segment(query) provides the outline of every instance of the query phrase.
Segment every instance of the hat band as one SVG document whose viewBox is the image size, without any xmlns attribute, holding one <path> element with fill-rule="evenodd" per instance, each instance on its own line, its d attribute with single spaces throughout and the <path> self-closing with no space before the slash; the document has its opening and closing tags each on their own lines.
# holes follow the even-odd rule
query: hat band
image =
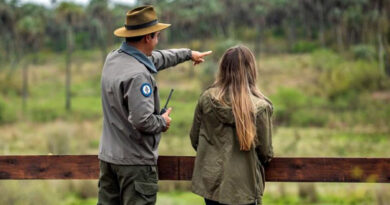
<svg viewBox="0 0 390 205">
<path fill-rule="evenodd" d="M 158 20 L 157 19 L 143 24 L 137 25 L 125 25 L 126 30 L 133 30 L 140 29 L 152 26 L 158 23 Z"/>
</svg>

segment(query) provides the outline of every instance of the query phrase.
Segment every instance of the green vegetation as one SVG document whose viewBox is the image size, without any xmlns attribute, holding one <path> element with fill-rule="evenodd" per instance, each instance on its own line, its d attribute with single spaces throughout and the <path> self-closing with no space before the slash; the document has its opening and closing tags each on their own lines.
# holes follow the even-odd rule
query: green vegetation
<svg viewBox="0 0 390 205">
<path fill-rule="evenodd" d="M 213 50 L 212 56 L 207 57 L 206 62 L 194 68 L 190 63 L 181 64 L 175 68 L 163 71 L 156 76 L 160 91 L 161 102 L 164 103 L 171 87 L 175 89 L 170 105 L 174 108 L 171 116 L 173 121 L 169 131 L 164 133 L 160 146 L 160 155 L 195 155 L 188 138 L 195 106 L 199 95 L 214 81 L 219 59 L 227 48 L 240 43 L 247 45 L 255 52 L 259 73 L 258 85 L 263 93 L 271 99 L 274 105 L 274 129 L 273 143 L 276 156 L 301 157 L 390 157 L 390 59 L 390 29 L 389 25 L 390 5 L 383 0 L 373 1 L 362 0 L 358 1 L 334 0 L 330 1 L 308 0 L 257 0 L 237 1 L 137 0 L 136 5 L 154 3 L 161 21 L 172 23 L 171 28 L 163 31 L 159 48 L 174 48 L 187 47 L 197 50 Z M 18 1 L 0 0 L 0 109 L 0 155 L 49 154 L 97 154 L 102 125 L 102 117 L 100 95 L 100 76 L 103 60 L 108 51 L 116 48 L 121 40 L 112 35 L 113 29 L 123 25 L 124 15 L 130 6 L 111 4 L 106 0 L 91 0 L 88 5 L 83 6 L 70 2 L 55 2 L 48 8 L 30 3 L 23 4 Z M 268 183 L 263 202 L 267 204 L 387 204 L 390 200 L 390 187 L 384 184 Z M 38 204 L 83 205 L 96 204 L 97 190 L 97 181 L 76 181 L 0 181 L 0 204 Z M 203 199 L 190 192 L 190 182 L 161 181 L 157 205 L 192 204 L 202 204 Z"/>
<path fill-rule="evenodd" d="M 375 73 L 376 62 L 369 59 L 354 61 L 329 50 L 319 49 L 312 53 L 298 54 L 262 55 L 258 63 L 260 70 L 259 88 L 273 101 L 275 109 L 274 115 L 275 129 L 273 141 L 276 156 L 317 157 L 389 157 L 390 135 L 388 124 L 390 120 L 390 88 L 386 81 L 386 77 L 379 74 L 381 82 L 373 82 L 370 77 L 367 85 L 379 85 L 363 87 L 350 82 L 343 93 L 335 96 L 321 86 L 328 76 L 328 72 L 336 71 L 333 67 L 342 69 L 345 65 L 355 65 L 362 64 Z M 86 61 L 74 60 L 82 62 L 79 66 L 72 67 L 73 78 L 72 91 L 72 111 L 65 112 L 64 73 L 61 61 L 47 61 L 38 66 L 33 66 L 31 70 L 31 83 L 29 99 L 26 110 L 22 111 L 20 95 L 10 92 L 2 92 L 0 100 L 0 128 L 1 136 L 0 153 L 8 154 L 97 154 L 99 139 L 101 133 L 100 74 L 101 69 L 94 60 L 99 53 L 90 51 L 85 53 L 81 52 L 76 56 L 90 56 Z M 195 68 L 189 63 L 185 63 L 173 69 L 169 69 L 158 74 L 157 78 L 160 88 L 160 97 L 164 103 L 171 87 L 176 89 L 170 104 L 173 108 L 172 117 L 173 123 L 168 133 L 164 133 L 160 147 L 160 155 L 195 155 L 187 136 L 192 122 L 193 113 L 197 100 L 204 86 L 209 85 L 217 68 L 217 64 L 212 60 Z M 315 184 L 314 199 L 298 194 L 306 189 L 295 183 L 268 183 L 264 200 L 264 204 L 369 204 L 390 199 L 386 194 L 390 187 L 382 185 L 325 184 L 321 183 Z M 0 190 L 6 190 L 7 194 L 0 203 L 27 204 L 37 199 L 42 204 L 82 205 L 96 203 L 97 181 L 36 181 L 0 182 Z M 201 204 L 203 199 L 190 192 L 190 182 L 160 182 L 160 191 L 157 204 Z M 8 77 L 10 82 L 19 82 L 20 69 Z M 344 81 L 333 81 L 334 85 L 327 85 L 331 87 L 337 87 Z M 203 69 L 211 69 L 213 74 L 211 76 Z M 49 198 L 45 193 L 49 188 L 52 193 Z M 17 89 L 9 84 L 10 90 Z M 357 75 L 352 75 L 353 82 Z M 210 78 L 207 85 L 205 78 Z M 339 191 L 333 192 L 336 187 Z M 18 191 L 22 185 L 22 191 Z"/>
</svg>

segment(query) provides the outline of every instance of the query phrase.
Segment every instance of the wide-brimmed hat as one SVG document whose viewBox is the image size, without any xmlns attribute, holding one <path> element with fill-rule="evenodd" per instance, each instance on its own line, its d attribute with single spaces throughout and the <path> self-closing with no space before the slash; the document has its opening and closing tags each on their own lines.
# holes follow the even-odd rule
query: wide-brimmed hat
<svg viewBox="0 0 390 205">
<path fill-rule="evenodd" d="M 170 24 L 160 23 L 158 21 L 156 13 L 152 6 L 141 6 L 143 7 L 138 7 L 132 10 L 127 12 L 125 26 L 119 28 L 114 31 L 114 35 L 121 37 L 133 37 L 140 36 L 156 32 L 164 29 L 170 26 Z"/>
</svg>

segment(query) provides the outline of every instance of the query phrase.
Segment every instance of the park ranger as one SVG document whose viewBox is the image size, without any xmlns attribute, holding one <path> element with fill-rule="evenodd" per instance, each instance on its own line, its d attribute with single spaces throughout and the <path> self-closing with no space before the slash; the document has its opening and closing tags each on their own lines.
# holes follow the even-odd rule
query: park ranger
<svg viewBox="0 0 390 205">
<path fill-rule="evenodd" d="M 119 48 L 108 54 L 102 72 L 101 84 L 103 115 L 103 129 L 99 149 L 100 171 L 99 182 L 98 205 L 114 205 L 118 204 L 132 205 L 155 204 L 157 188 L 157 163 L 158 153 L 157 148 L 160 141 L 161 133 L 168 130 L 171 122 L 169 115 L 172 109 L 170 108 L 164 113 L 160 115 L 160 104 L 157 84 L 152 74 L 191 59 L 194 65 L 204 62 L 203 56 L 209 55 L 211 51 L 202 53 L 188 49 L 176 49 L 153 51 L 158 42 L 160 31 L 170 26 L 170 24 L 159 23 L 153 6 L 141 6 L 126 13 L 126 25 L 115 30 L 114 35 L 127 39 Z"/>
</svg>

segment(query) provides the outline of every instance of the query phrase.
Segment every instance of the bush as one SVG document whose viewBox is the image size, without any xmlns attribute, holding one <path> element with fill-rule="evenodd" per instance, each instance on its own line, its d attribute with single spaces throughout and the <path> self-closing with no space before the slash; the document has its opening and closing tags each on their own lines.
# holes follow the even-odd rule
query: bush
<svg viewBox="0 0 390 205">
<path fill-rule="evenodd" d="M 290 122 L 293 112 L 303 107 L 308 104 L 308 100 L 306 96 L 300 91 L 295 89 L 289 88 L 284 88 L 282 87 L 278 89 L 277 93 L 271 96 L 270 98 L 273 103 L 275 112 L 275 117 L 277 122 L 282 124 Z"/>
<path fill-rule="evenodd" d="M 356 92 L 369 91 L 376 90 L 382 88 L 384 84 L 383 82 L 386 81 L 385 77 L 378 68 L 376 63 L 372 63 L 365 61 L 358 61 L 356 62 L 346 62 L 336 65 L 330 69 L 325 72 L 321 73 L 320 80 L 320 84 L 322 88 L 326 95 L 332 99 L 336 98 L 339 96 L 347 94 L 349 92 Z"/>
<path fill-rule="evenodd" d="M 39 107 L 35 107 L 31 108 L 30 112 L 31 120 L 38 122 L 48 122 L 56 119 L 60 117 L 61 115 L 60 110 L 57 108 L 49 107 L 37 106 Z"/>
<path fill-rule="evenodd" d="M 0 93 L 5 95 L 12 94 L 18 94 L 18 95 L 22 93 L 22 86 L 21 79 L 16 75 L 20 74 L 13 71 L 10 69 L 5 69 L 0 71 Z"/>
<path fill-rule="evenodd" d="M 315 96 L 308 96 L 299 90 L 291 88 L 285 88 L 281 87 L 275 94 L 270 97 L 274 105 L 274 113 L 277 123 L 296 126 L 325 126 L 328 121 L 328 117 L 325 111 L 320 111 L 325 109 L 329 102 L 324 98 L 319 97 Z"/>
<path fill-rule="evenodd" d="M 355 91 L 349 91 L 342 95 L 340 95 L 334 98 L 332 102 L 332 108 L 336 109 L 337 110 L 341 110 L 356 109 L 359 105 L 359 96 L 357 92 Z"/>
<path fill-rule="evenodd" d="M 316 126 L 320 127 L 325 126 L 328 121 L 328 118 L 324 112 L 327 112 L 325 111 L 316 110 L 310 109 L 302 109 L 293 112 L 291 117 L 290 124 L 292 125 L 305 127 L 303 126 Z"/>
<path fill-rule="evenodd" d="M 291 52 L 296 53 L 305 53 L 312 52 L 320 47 L 319 46 L 317 43 L 305 41 L 299 41 L 292 46 L 291 51 Z"/>
<path fill-rule="evenodd" d="M 47 140 L 47 146 L 48 152 L 52 154 L 59 155 L 69 154 L 71 149 L 70 148 L 70 135 L 69 130 L 65 130 L 64 128 L 60 129 L 56 128 L 58 129 L 53 130 L 52 129 L 48 135 L 49 137 Z"/>
<path fill-rule="evenodd" d="M 275 105 L 275 106 L 282 107 L 286 107 L 290 109 L 296 109 L 302 107 L 307 104 L 308 99 L 307 98 L 301 91 L 293 88 L 288 88 L 280 87 L 275 95 L 272 96 L 272 100 Z"/>
<path fill-rule="evenodd" d="M 335 99 L 341 96 L 346 95 L 350 92 L 356 92 L 356 93 L 381 89 L 388 87 L 388 81 L 378 66 L 377 62 L 365 60 L 347 61 L 337 54 L 330 50 L 320 49 L 322 50 L 315 51 L 312 58 L 314 67 L 321 71 L 319 79 L 319 91 L 331 99 Z M 362 55 L 368 56 L 374 54 L 365 54 L 363 53 L 371 53 L 366 48 L 367 52 L 363 51 L 366 47 L 356 47 L 356 53 L 359 53 L 360 58 L 367 58 Z"/>
<path fill-rule="evenodd" d="M 375 59 L 377 55 L 376 54 L 375 48 L 371 45 L 365 45 L 361 44 L 361 45 L 352 46 L 351 51 L 355 59 L 370 60 L 370 61 Z"/>
<path fill-rule="evenodd" d="M 321 50 L 316 50 L 312 55 L 312 62 L 315 68 L 322 71 L 331 69 L 340 64 L 343 60 L 340 56 L 331 50 L 327 49 L 319 49 Z"/>
</svg>

